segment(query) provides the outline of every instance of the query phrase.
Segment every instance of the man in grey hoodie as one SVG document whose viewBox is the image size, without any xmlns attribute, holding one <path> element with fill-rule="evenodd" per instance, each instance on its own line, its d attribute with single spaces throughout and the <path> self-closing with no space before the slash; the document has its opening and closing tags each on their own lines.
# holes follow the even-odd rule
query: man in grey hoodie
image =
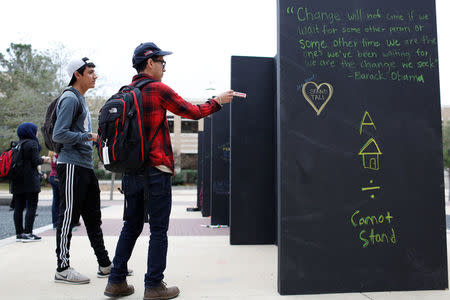
<svg viewBox="0 0 450 300">
<path fill-rule="evenodd" d="M 57 105 L 57 119 L 54 127 L 53 140 L 64 145 L 57 159 L 57 171 L 60 184 L 60 211 L 56 236 L 57 269 L 54 278 L 55 282 L 78 284 L 89 283 L 90 279 L 86 276 L 81 274 L 71 267 L 69 261 L 69 253 L 72 227 L 82 215 L 91 245 L 94 250 L 99 265 L 97 275 L 99 277 L 107 277 L 111 269 L 111 263 L 104 245 L 103 234 L 101 229 L 100 192 L 98 181 L 93 170 L 93 141 L 97 141 L 97 134 L 92 131 L 91 116 L 84 97 L 85 92 L 90 88 L 94 88 L 97 77 L 94 70 L 95 66 L 88 58 L 72 60 L 67 67 L 67 72 L 72 79 L 69 84 L 70 88 L 65 91 L 60 98 Z"/>
</svg>

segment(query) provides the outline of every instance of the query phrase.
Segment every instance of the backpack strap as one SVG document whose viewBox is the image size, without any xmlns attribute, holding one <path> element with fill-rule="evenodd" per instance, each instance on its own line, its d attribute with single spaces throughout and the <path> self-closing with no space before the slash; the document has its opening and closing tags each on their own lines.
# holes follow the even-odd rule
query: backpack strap
<svg viewBox="0 0 450 300">
<path fill-rule="evenodd" d="M 164 133 L 164 131 L 165 127 L 163 126 L 166 119 L 166 117 L 165 115 L 161 123 L 155 133 L 149 144 L 150 145 L 152 145 L 153 142 L 156 137 L 156 136 L 160 129 L 161 129 L 163 136 L 163 141 L 165 154 L 167 157 L 168 153 L 168 149 L 167 144 L 166 137 Z"/>
<path fill-rule="evenodd" d="M 165 133 L 164 135 L 164 131 L 165 127 L 163 126 L 165 122 L 166 118 L 166 116 L 165 115 L 161 123 L 158 127 L 154 135 L 148 145 L 149 147 L 151 146 L 159 131 L 161 129 L 163 136 L 163 142 L 164 150 L 166 157 L 168 154 L 168 148 Z M 154 82 L 157 80 L 149 79 L 143 79 L 135 84 L 134 87 L 139 89 L 140 90 L 146 85 L 149 83 Z"/>
<path fill-rule="evenodd" d="M 78 106 L 77 112 L 72 122 L 72 126 L 74 124 L 81 115 L 83 111 L 82 106 L 80 102 L 80 99 L 77 93 L 73 87 L 71 85 L 70 87 L 66 87 L 58 98 L 62 98 L 60 97 L 67 91 L 69 91 L 73 93 L 76 97 L 78 101 Z M 61 106 L 62 101 L 60 100 L 59 99 L 57 104 L 59 108 L 60 104 Z"/>
<path fill-rule="evenodd" d="M 74 118 L 73 117 L 72 122 L 70 126 L 70 130 L 72 130 L 74 125 L 83 112 L 83 108 L 80 102 L 81 101 L 76 90 L 71 86 L 65 88 L 59 96 L 58 96 L 55 110 L 59 108 L 61 104 L 64 99 L 61 99 L 62 95 L 67 91 L 69 91 L 73 93 L 76 97 L 77 101 L 77 111 Z M 54 149 L 56 153 L 59 153 L 63 147 L 63 144 L 57 143 L 55 143 L 55 149 Z M 56 116 L 57 118 L 57 113 Z"/>
<path fill-rule="evenodd" d="M 22 139 L 24 140 L 19 140 L 14 147 L 18 149 L 19 153 L 20 161 L 24 162 L 25 161 L 24 157 L 24 153 L 23 146 L 28 140 L 29 139 Z M 13 143 L 12 141 L 11 144 Z"/>
<path fill-rule="evenodd" d="M 157 80 L 149 79 L 144 79 L 140 81 L 135 84 L 134 87 L 137 88 L 141 90 L 144 86 L 148 84 L 149 83 L 154 82 Z"/>
</svg>

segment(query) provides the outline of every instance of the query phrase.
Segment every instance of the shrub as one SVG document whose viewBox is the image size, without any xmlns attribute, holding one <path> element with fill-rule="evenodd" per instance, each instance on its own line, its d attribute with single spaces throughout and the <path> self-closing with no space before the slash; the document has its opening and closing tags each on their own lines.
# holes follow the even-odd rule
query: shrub
<svg viewBox="0 0 450 300">
<path fill-rule="evenodd" d="M 110 180 L 112 176 L 112 172 L 108 171 L 109 170 L 98 169 L 94 169 L 94 172 L 98 179 L 101 180 Z M 122 176 L 122 173 L 116 173 L 115 180 L 121 180 Z"/>
<path fill-rule="evenodd" d="M 172 181 L 172 185 L 183 185 L 196 184 L 197 182 L 197 170 L 181 170 L 181 171 L 173 176 Z"/>
</svg>

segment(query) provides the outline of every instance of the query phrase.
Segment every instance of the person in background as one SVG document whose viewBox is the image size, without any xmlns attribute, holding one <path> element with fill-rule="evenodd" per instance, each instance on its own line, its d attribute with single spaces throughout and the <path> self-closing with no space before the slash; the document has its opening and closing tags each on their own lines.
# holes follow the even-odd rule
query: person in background
<svg viewBox="0 0 450 300">
<path fill-rule="evenodd" d="M 56 231 L 59 215 L 60 199 L 59 192 L 60 194 L 59 185 L 59 180 L 57 174 L 57 162 L 58 154 L 52 151 L 49 151 L 48 155 L 50 158 L 50 164 L 51 170 L 49 176 L 49 182 L 52 187 L 53 196 L 52 205 L 52 218 L 53 230 L 54 228 Z M 72 231 L 76 231 L 76 227 L 81 226 L 80 220 L 74 222 L 73 226 Z"/>
<path fill-rule="evenodd" d="M 39 178 L 42 186 L 42 183 L 46 181 L 48 176 L 47 175 L 44 171 L 42 171 L 41 165 L 38 165 L 37 170 L 38 168 Z M 39 215 L 36 209 L 35 217 L 37 217 Z"/>
<path fill-rule="evenodd" d="M 48 155 L 50 158 L 50 162 L 51 170 L 49 176 L 49 181 L 51 185 L 53 193 L 52 206 L 52 219 L 53 229 L 56 229 L 57 227 L 59 212 L 60 201 L 59 192 L 59 180 L 57 174 L 57 162 L 58 154 L 52 151 L 49 151 Z"/>
<path fill-rule="evenodd" d="M 14 222 L 16 233 L 16 241 L 27 242 L 32 242 L 41 240 L 41 238 L 32 233 L 38 200 L 38 195 L 41 189 L 40 175 L 37 167 L 50 159 L 46 157 L 40 157 L 39 154 L 42 149 L 37 138 L 38 132 L 38 127 L 32 123 L 23 123 L 17 127 L 17 132 L 21 146 L 20 155 L 20 159 L 22 163 L 20 167 L 16 168 L 17 174 L 11 182 L 11 191 L 15 200 Z M 25 227 L 23 227 L 23 210 L 27 207 L 25 218 Z"/>
<path fill-rule="evenodd" d="M 11 189 L 10 187 L 10 193 L 13 195 L 9 206 L 9 208 L 10 206 L 9 211 L 14 211 L 15 207 L 15 201 L 14 194 L 12 194 Z"/>
</svg>

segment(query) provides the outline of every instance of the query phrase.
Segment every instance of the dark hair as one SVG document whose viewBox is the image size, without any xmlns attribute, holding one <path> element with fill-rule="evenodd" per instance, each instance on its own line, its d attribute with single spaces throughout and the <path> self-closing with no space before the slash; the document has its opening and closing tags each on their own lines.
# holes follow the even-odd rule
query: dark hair
<svg viewBox="0 0 450 300">
<path fill-rule="evenodd" d="M 85 63 L 84 65 L 77 70 L 75 71 L 77 72 L 82 75 L 83 75 L 84 71 L 87 68 L 85 67 L 95 68 L 95 64 L 91 62 L 86 63 L 89 60 L 87 57 L 82 58 L 82 59 Z M 71 82 L 70 80 L 69 86 L 71 86 L 76 82 L 76 78 L 75 75 L 72 75 Z"/>
<path fill-rule="evenodd" d="M 144 71 L 146 67 L 147 63 L 148 59 L 150 59 L 152 58 L 150 56 L 147 60 L 146 58 L 145 60 L 134 66 L 134 67 L 138 73 L 140 73 Z"/>
</svg>

